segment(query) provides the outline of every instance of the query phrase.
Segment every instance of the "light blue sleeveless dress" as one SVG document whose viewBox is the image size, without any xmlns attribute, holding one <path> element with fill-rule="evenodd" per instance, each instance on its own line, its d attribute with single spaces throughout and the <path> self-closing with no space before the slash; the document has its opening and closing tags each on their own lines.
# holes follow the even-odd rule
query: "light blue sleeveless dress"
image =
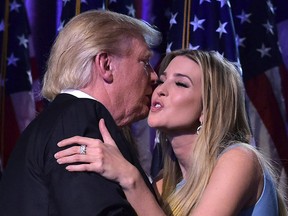
<svg viewBox="0 0 288 216">
<path fill-rule="evenodd" d="M 240 216 L 277 216 L 279 215 L 278 202 L 277 194 L 274 182 L 273 182 L 271 177 L 270 174 L 264 171 L 264 184 L 262 193 L 256 204 L 248 208 L 244 209 L 242 209 L 239 215 Z"/>
<path fill-rule="evenodd" d="M 238 215 L 239 216 L 277 216 L 279 215 L 278 202 L 276 187 L 273 181 L 271 176 L 268 172 L 264 170 L 264 179 L 263 190 L 256 204 L 248 208 L 242 209 Z M 186 182 L 183 178 L 176 186 L 176 190 L 179 190 Z M 238 146 L 237 144 L 232 147 L 234 147 Z M 232 145 L 231 147 L 228 148 L 231 149 Z"/>
</svg>

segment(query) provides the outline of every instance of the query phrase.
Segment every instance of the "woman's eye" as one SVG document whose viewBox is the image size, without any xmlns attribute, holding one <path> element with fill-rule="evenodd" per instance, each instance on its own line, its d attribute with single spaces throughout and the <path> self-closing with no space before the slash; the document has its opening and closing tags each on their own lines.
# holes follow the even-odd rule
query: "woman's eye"
<svg viewBox="0 0 288 216">
<path fill-rule="evenodd" d="M 188 88 L 188 86 L 184 83 L 180 82 L 176 82 L 176 85 L 182 87 Z"/>
<path fill-rule="evenodd" d="M 158 84 L 156 85 L 160 85 L 164 83 L 164 81 L 163 81 L 159 79 L 158 79 L 156 83 Z"/>
</svg>

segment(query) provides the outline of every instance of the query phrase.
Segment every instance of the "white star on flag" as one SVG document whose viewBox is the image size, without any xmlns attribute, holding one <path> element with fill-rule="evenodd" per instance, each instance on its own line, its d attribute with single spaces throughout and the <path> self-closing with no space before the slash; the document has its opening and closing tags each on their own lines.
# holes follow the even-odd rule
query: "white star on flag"
<svg viewBox="0 0 288 216">
<path fill-rule="evenodd" d="M 235 35 L 237 36 L 235 38 L 237 47 L 241 47 L 240 46 L 245 48 L 244 41 L 245 40 L 247 39 L 245 38 L 240 38 L 239 35 Z"/>
<path fill-rule="evenodd" d="M 219 38 L 221 38 L 222 34 L 225 33 L 226 35 L 227 31 L 226 32 L 225 27 L 228 23 L 229 22 L 225 22 L 222 24 L 219 20 L 219 26 L 216 30 L 216 33 L 217 31 L 220 35 Z"/>
<path fill-rule="evenodd" d="M 275 14 L 275 10 L 276 10 L 274 6 L 270 0 L 268 0 L 267 3 L 268 7 L 273 14 Z"/>
<path fill-rule="evenodd" d="M 248 14 L 247 12 L 247 15 L 243 9 L 241 13 L 242 14 L 235 16 L 241 20 L 241 24 L 245 23 L 246 22 L 251 23 L 250 19 L 249 18 L 251 15 L 251 13 Z"/>
<path fill-rule="evenodd" d="M 230 8 L 230 5 L 228 1 L 229 0 L 216 0 L 219 1 L 221 4 L 221 9 L 224 5 L 225 6 L 226 3 Z"/>
<path fill-rule="evenodd" d="M 67 2 L 70 2 L 70 0 L 63 0 L 64 6 L 65 6 Z"/>
<path fill-rule="evenodd" d="M 266 29 L 266 31 L 271 33 L 273 35 L 274 34 L 273 27 L 269 22 L 267 19 L 267 23 L 263 24 L 262 24 Z"/>
<path fill-rule="evenodd" d="M 272 49 L 268 47 L 264 47 L 266 46 L 262 43 L 262 45 L 260 49 L 257 49 L 257 51 L 261 53 L 261 58 L 266 57 L 264 56 L 269 56 L 267 57 L 271 56 L 269 53 L 269 51 Z"/>
<path fill-rule="evenodd" d="M 178 14 L 179 13 L 172 14 L 174 13 L 171 13 L 171 17 L 169 22 L 170 24 L 170 28 L 171 28 L 173 24 L 177 24 L 176 17 Z"/>
<path fill-rule="evenodd" d="M 189 44 L 189 49 L 193 50 L 197 50 L 201 47 L 199 45 L 193 46 L 190 42 Z"/>
<path fill-rule="evenodd" d="M 18 12 L 19 12 L 19 8 L 22 6 L 19 4 L 17 4 L 16 0 L 14 0 L 10 5 L 10 12 L 14 11 L 14 10 Z"/>
<path fill-rule="evenodd" d="M 126 7 L 128 10 L 128 15 L 132 15 L 130 16 L 135 17 L 135 10 L 133 6 L 133 4 L 129 5 L 131 6 L 126 6 Z"/>
<path fill-rule="evenodd" d="M 58 33 L 59 32 L 63 29 L 65 21 L 64 19 L 63 22 L 62 20 L 58 28 L 57 29 Z"/>
<path fill-rule="evenodd" d="M 24 34 L 21 36 L 17 36 L 17 37 L 19 40 L 19 46 L 23 45 L 26 49 L 28 46 L 28 39 L 24 37 L 26 36 Z"/>
<path fill-rule="evenodd" d="M 167 44 L 166 51 L 166 53 L 170 53 L 171 51 L 171 47 L 173 43 L 172 41 L 171 43 Z"/>
<path fill-rule="evenodd" d="M 194 33 L 198 28 L 200 28 L 204 30 L 203 26 L 202 25 L 204 21 L 205 23 L 205 19 L 198 19 L 196 15 L 195 14 L 194 19 L 191 23 L 190 21 L 190 24 L 193 25 L 193 29 Z"/>
<path fill-rule="evenodd" d="M 15 62 L 19 61 L 19 58 L 16 58 L 13 53 L 12 53 L 8 59 L 8 66 L 11 65 L 17 66 L 17 63 Z"/>
</svg>

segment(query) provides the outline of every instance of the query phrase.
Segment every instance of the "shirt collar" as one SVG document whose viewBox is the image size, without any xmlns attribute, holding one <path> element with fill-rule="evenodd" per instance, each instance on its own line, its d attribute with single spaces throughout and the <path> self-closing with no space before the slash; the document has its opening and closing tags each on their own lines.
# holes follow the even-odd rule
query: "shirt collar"
<svg viewBox="0 0 288 216">
<path fill-rule="evenodd" d="M 74 89 L 64 89 L 66 90 L 61 90 L 61 93 L 66 93 L 74 96 L 78 98 L 86 98 L 96 100 L 96 99 L 91 96 L 87 94 L 82 91 Z"/>
</svg>

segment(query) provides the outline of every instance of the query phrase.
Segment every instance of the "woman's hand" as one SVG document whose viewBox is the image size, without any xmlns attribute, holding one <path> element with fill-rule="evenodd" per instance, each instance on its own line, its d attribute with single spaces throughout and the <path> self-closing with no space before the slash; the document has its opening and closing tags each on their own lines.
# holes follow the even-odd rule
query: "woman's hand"
<svg viewBox="0 0 288 216">
<path fill-rule="evenodd" d="M 95 139 L 91 138 L 76 136 L 60 141 L 58 144 L 59 147 L 62 147 L 77 143 L 79 146 L 73 146 L 64 150 L 60 151 L 55 154 L 56 159 L 59 164 L 69 164 L 77 162 L 81 164 L 69 165 L 65 168 L 70 172 L 77 171 L 90 171 L 98 173 L 104 177 L 108 179 L 113 180 L 117 182 L 121 185 L 123 189 L 128 189 L 133 186 L 134 182 L 133 177 L 138 176 L 139 174 L 137 169 L 125 159 L 119 150 L 111 136 L 105 125 L 104 119 L 99 120 L 99 129 L 101 134 L 103 138 L 104 143 L 99 139 Z M 86 153 L 80 153 L 81 144 L 86 146 Z"/>
<path fill-rule="evenodd" d="M 54 155 L 59 164 L 68 164 L 77 162 L 81 164 L 69 165 L 65 168 L 69 171 L 90 171 L 98 173 L 111 180 L 118 182 L 121 186 L 128 200 L 139 216 L 142 215 L 165 215 L 147 186 L 138 170 L 124 158 L 115 143 L 106 127 L 103 118 L 99 122 L 99 128 L 103 138 L 104 144 L 101 140 L 77 136 L 62 140 L 58 144 L 59 148 L 77 143 L 79 146 L 74 146 L 58 152 Z M 86 152 L 81 150 L 81 145 L 86 145 Z"/>
</svg>

